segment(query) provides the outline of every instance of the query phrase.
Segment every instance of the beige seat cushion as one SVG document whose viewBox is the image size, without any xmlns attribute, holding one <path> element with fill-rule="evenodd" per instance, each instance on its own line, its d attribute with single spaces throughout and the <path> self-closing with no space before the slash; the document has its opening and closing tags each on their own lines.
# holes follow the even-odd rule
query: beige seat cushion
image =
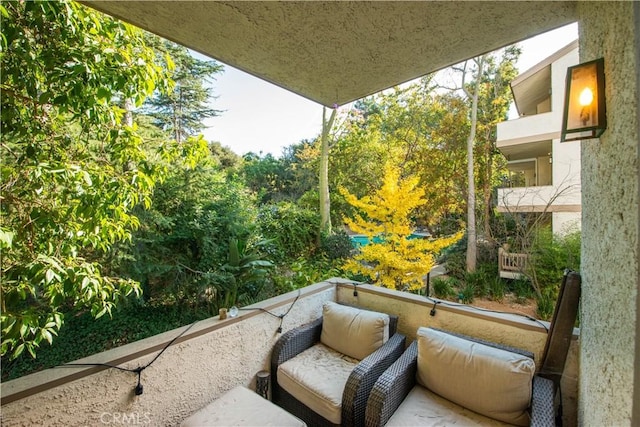
<svg viewBox="0 0 640 427">
<path fill-rule="evenodd" d="M 512 424 L 525 426 L 529 424 L 529 417 L 527 410 L 530 404 L 532 391 L 532 383 L 535 367 L 533 360 L 524 356 L 471 341 L 428 328 L 418 328 L 418 359 L 417 382 L 439 395 L 464 407 L 493 419 L 499 420 Z"/>
<path fill-rule="evenodd" d="M 385 314 L 346 306 L 331 302 L 326 302 L 323 307 L 323 323 L 321 337 L 321 342 L 339 352 L 359 360 L 363 359 L 387 342 L 389 338 L 389 316 Z"/>
<path fill-rule="evenodd" d="M 386 425 L 387 427 L 396 426 L 398 427 L 403 426 L 409 427 L 420 426 L 508 426 L 509 424 L 499 421 L 491 419 L 467 409 L 441 397 L 417 384 L 411 391 L 395 412 Z"/>
<path fill-rule="evenodd" d="M 180 424 L 184 427 L 221 426 L 306 426 L 303 421 L 244 387 L 239 386 L 226 393 L 185 420 Z"/>
<path fill-rule="evenodd" d="M 278 367 L 277 378 L 278 384 L 291 395 L 320 415 L 335 424 L 340 424 L 343 392 L 349 376 L 359 360 L 344 355 L 320 343 L 319 343 L 282 364 Z"/>
</svg>

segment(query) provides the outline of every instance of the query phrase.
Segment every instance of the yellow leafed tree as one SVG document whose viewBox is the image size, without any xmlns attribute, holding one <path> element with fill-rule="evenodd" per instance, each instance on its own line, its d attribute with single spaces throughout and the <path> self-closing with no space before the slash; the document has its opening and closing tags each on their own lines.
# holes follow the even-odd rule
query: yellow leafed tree
<svg viewBox="0 0 640 427">
<path fill-rule="evenodd" d="M 426 275 L 435 264 L 434 254 L 462 238 L 462 231 L 451 237 L 436 239 L 408 239 L 413 232 L 410 216 L 414 209 L 429 202 L 424 197 L 424 190 L 418 187 L 419 177 L 401 178 L 399 168 L 387 164 L 385 170 L 383 186 L 372 195 L 358 198 L 341 187 L 340 192 L 345 198 L 347 202 L 363 213 L 352 218 L 345 218 L 345 222 L 354 232 L 368 236 L 370 243 L 361 247 L 361 252 L 344 266 L 347 271 L 369 277 L 373 283 L 389 288 L 400 290 L 416 290 L 423 286 L 422 277 Z"/>
</svg>

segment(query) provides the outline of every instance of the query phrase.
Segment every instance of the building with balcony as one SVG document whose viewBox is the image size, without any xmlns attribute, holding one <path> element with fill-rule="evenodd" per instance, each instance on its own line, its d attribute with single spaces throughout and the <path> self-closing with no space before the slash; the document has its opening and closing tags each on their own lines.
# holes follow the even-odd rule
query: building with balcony
<svg viewBox="0 0 640 427">
<path fill-rule="evenodd" d="M 515 103 L 519 118 L 497 124 L 497 147 L 507 159 L 508 175 L 505 179 L 503 187 L 498 190 L 498 211 L 508 213 L 546 214 L 550 217 L 553 233 L 561 233 L 580 228 L 581 218 L 581 188 L 580 141 L 559 142 L 563 111 L 566 68 L 579 63 L 577 39 L 516 77 L 511 85 Z"/>
</svg>

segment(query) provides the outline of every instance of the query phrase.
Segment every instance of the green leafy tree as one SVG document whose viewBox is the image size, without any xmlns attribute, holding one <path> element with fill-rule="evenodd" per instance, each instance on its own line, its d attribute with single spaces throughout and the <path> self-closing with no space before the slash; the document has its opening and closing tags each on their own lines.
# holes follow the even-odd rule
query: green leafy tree
<svg viewBox="0 0 640 427">
<path fill-rule="evenodd" d="M 1 101 L 2 197 L 1 216 L 2 266 L 1 293 L 2 355 L 18 356 L 26 349 L 33 357 L 41 340 L 51 342 L 63 323 L 64 306 L 88 307 L 96 318 L 109 312 L 120 297 L 140 291 L 138 285 L 130 280 L 104 275 L 102 267 L 96 260 L 109 251 L 116 242 L 130 239 L 132 230 L 138 226 L 138 220 L 131 210 L 139 204 L 149 205 L 153 185 L 161 171 L 148 162 L 135 127 L 125 126 L 121 101 L 128 98 L 138 105 L 157 88 L 166 89 L 169 85 L 161 68 L 155 64 L 154 52 L 145 46 L 141 31 L 71 1 L 2 2 Z"/>
<path fill-rule="evenodd" d="M 332 144 L 329 161 L 329 186 L 336 189 L 342 187 L 359 196 L 363 196 L 373 191 L 381 185 L 383 172 L 380 166 L 390 161 L 395 163 L 395 157 L 385 144 L 380 130 L 381 116 L 377 116 L 368 110 L 377 111 L 378 105 L 371 97 L 356 103 L 355 107 L 349 111 L 341 127 L 343 131 L 337 136 Z M 331 195 L 331 215 L 333 223 L 340 224 L 345 216 L 350 217 L 355 213 L 355 209 L 347 203 L 342 194 L 334 191 Z M 321 151 L 319 141 L 313 147 L 309 147 L 305 155 L 309 162 L 313 162 L 314 167 L 318 168 Z M 319 194 L 315 192 L 306 196 L 319 201 Z"/>
<path fill-rule="evenodd" d="M 262 249 L 270 243 L 265 240 L 250 244 L 244 241 L 233 238 L 229 240 L 229 249 L 227 261 L 220 269 L 227 274 L 230 280 L 215 289 L 216 307 L 231 307 L 239 302 L 250 303 L 259 295 L 263 288 L 270 270 L 274 267 L 273 263 L 263 258 Z"/>
<path fill-rule="evenodd" d="M 476 165 L 476 179 L 482 196 L 478 201 L 478 211 L 482 220 L 480 224 L 485 238 L 491 238 L 493 234 L 491 224 L 493 217 L 492 208 L 495 204 L 492 198 L 494 189 L 499 183 L 506 167 L 506 160 L 497 148 L 497 124 L 508 119 L 508 111 L 513 98 L 510 86 L 511 81 L 518 75 L 516 64 L 522 50 L 516 45 L 505 48 L 499 58 L 495 54 L 486 58 L 485 70 L 481 78 L 481 82 L 478 103 L 478 116 L 475 151 Z"/>
<path fill-rule="evenodd" d="M 302 141 L 284 148 L 281 159 L 284 168 L 289 171 L 291 177 L 286 188 L 286 191 L 291 200 L 300 202 L 300 200 L 307 192 L 317 192 L 318 186 L 318 180 L 316 156 L 308 157 L 310 150 L 312 153 L 315 141 L 303 140 Z M 318 206 L 317 198 L 306 207 L 313 208 Z"/>
<path fill-rule="evenodd" d="M 262 235 L 272 241 L 272 250 L 270 258 L 280 263 L 293 260 L 303 256 L 310 256 L 317 248 L 319 216 L 317 209 L 307 209 L 288 201 L 282 201 L 278 203 L 265 204 L 259 208 L 258 225 Z"/>
<path fill-rule="evenodd" d="M 247 186 L 258 198 L 260 204 L 272 203 L 287 200 L 291 201 L 292 198 L 288 190 L 291 186 L 293 182 L 293 177 L 291 169 L 287 167 L 285 161 L 275 157 L 269 153 L 263 156 L 251 152 L 243 155 L 242 173 Z"/>
<path fill-rule="evenodd" d="M 139 209 L 140 227 L 134 234 L 131 243 L 121 245 L 119 255 L 122 260 L 120 267 L 121 274 L 128 274 L 143 284 L 145 298 L 166 298 L 173 295 L 188 304 L 193 304 L 214 281 L 230 279 L 211 276 L 212 272 L 218 271 L 227 259 L 229 239 L 247 240 L 254 232 L 256 212 L 254 200 L 240 181 L 232 178 L 218 165 L 217 158 L 209 153 L 208 146 L 202 137 L 192 137 L 179 145 L 181 154 L 186 150 L 200 154 L 196 162 L 188 161 L 190 157 L 182 155 L 170 162 L 166 167 L 169 171 L 164 181 L 156 186 L 150 209 Z"/>
<path fill-rule="evenodd" d="M 222 72 L 223 66 L 212 60 L 201 60 L 192 55 L 185 47 L 147 33 L 147 41 L 156 50 L 159 60 L 163 62 L 167 71 L 172 73 L 174 84 L 173 90 L 168 92 L 158 91 L 146 101 L 144 112 L 154 117 L 154 124 L 164 130 L 171 132 L 175 140 L 180 143 L 190 136 L 194 136 L 205 128 L 204 120 L 218 115 L 219 111 L 212 108 L 208 105 L 213 98 L 213 88 L 208 85 L 217 73 Z"/>
<path fill-rule="evenodd" d="M 209 150 L 211 154 L 216 161 L 220 168 L 228 172 L 232 176 L 238 172 L 242 163 L 242 158 L 226 146 L 222 146 L 220 142 L 209 142 Z"/>
<path fill-rule="evenodd" d="M 400 290 L 417 290 L 423 286 L 422 277 L 428 273 L 435 263 L 434 255 L 445 247 L 454 243 L 462 237 L 461 232 L 451 237 L 432 240 L 422 239 L 408 239 L 414 230 L 410 215 L 415 208 L 428 202 L 424 197 L 424 191 L 418 187 L 419 177 L 402 178 L 397 167 L 386 165 L 383 185 L 372 195 L 358 198 L 342 188 L 341 191 L 348 202 L 355 206 L 364 216 L 358 214 L 353 219 L 345 218 L 345 222 L 353 230 L 368 237 L 371 242 L 362 247 L 360 253 L 347 262 L 344 268 L 352 273 L 367 276 L 376 284 L 389 288 Z"/>
<path fill-rule="evenodd" d="M 449 218 L 456 218 L 463 211 L 466 192 L 465 176 L 462 172 L 465 163 L 464 150 L 465 133 L 468 129 L 468 108 L 459 96 L 435 92 L 431 77 L 426 77 L 419 82 L 402 89 L 397 89 L 376 97 L 377 107 L 367 114 L 367 128 L 374 131 L 374 140 L 378 140 L 383 152 L 406 173 L 420 177 L 420 185 L 430 203 L 418 206 L 412 215 L 417 225 L 427 228 L 435 235 L 441 228 L 440 224 Z"/>
</svg>

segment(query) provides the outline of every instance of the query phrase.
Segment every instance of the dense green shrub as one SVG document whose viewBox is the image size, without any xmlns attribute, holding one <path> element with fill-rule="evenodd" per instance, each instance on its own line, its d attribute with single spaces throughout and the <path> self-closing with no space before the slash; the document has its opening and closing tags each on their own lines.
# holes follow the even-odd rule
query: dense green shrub
<svg viewBox="0 0 640 427">
<path fill-rule="evenodd" d="M 489 279 L 486 289 L 489 297 L 494 301 L 502 302 L 504 298 L 505 294 L 506 287 L 505 283 L 501 278 L 497 276 L 493 276 L 493 277 Z"/>
<path fill-rule="evenodd" d="M 177 163 L 168 179 L 158 187 L 154 193 L 151 210 L 139 210 L 140 228 L 134 234 L 131 244 L 122 246 L 119 252 L 121 259 L 119 266 L 121 273 L 142 283 L 145 298 L 157 298 L 170 293 L 189 300 L 201 296 L 204 291 L 212 286 L 218 287 L 231 280 L 231 276 L 219 270 L 228 260 L 230 239 L 247 240 L 255 234 L 254 225 L 257 214 L 252 198 L 241 183 L 227 179 L 227 175 L 207 160 L 195 167 L 189 168 Z"/>
<path fill-rule="evenodd" d="M 558 294 L 557 290 L 552 288 L 547 288 L 542 291 L 542 295 L 537 298 L 537 315 L 542 319 L 549 320 L 553 314 Z"/>
<path fill-rule="evenodd" d="M 286 260 L 294 260 L 302 256 L 308 256 L 315 252 L 319 228 L 320 219 L 317 210 L 304 209 L 291 202 L 280 202 L 276 204 L 264 205 L 260 207 L 258 215 L 258 224 L 263 236 L 274 241 L 271 249 L 270 258 L 277 262 L 282 262 Z"/>
<path fill-rule="evenodd" d="M 209 317 L 209 313 L 184 310 L 178 305 L 165 301 L 142 304 L 130 304 L 113 309 L 113 319 L 106 316 L 94 320 L 87 310 L 65 312 L 65 325 L 52 345 L 45 344 L 40 346 L 36 360 L 25 354 L 10 362 L 8 357 L 2 357 L 2 382 L 33 372 L 57 366 L 131 342 L 162 333 L 195 321 Z"/>
<path fill-rule="evenodd" d="M 321 249 L 323 254 L 327 256 L 330 260 L 337 259 L 344 259 L 349 258 L 354 251 L 353 242 L 347 233 L 343 230 L 339 230 L 327 235 L 322 236 L 321 243 Z"/>
<path fill-rule="evenodd" d="M 444 258 L 445 265 L 448 272 L 451 276 L 461 280 L 463 280 L 465 276 L 466 272 L 466 255 L 465 251 L 457 251 L 451 252 Z"/>
<path fill-rule="evenodd" d="M 531 248 L 527 272 L 530 279 L 538 301 L 538 315 L 543 319 L 548 319 L 552 314 L 555 305 L 565 269 L 580 270 L 580 247 L 581 235 L 579 231 L 562 236 L 553 235 L 549 228 L 542 228 L 535 233 Z"/>
<path fill-rule="evenodd" d="M 458 298 L 462 303 L 469 304 L 473 302 L 477 292 L 477 286 L 473 283 L 466 283 L 459 291 Z"/>
<path fill-rule="evenodd" d="M 528 299 L 535 298 L 536 295 L 529 279 L 525 277 L 516 279 L 510 281 L 508 288 L 514 293 L 516 297 L 518 302 L 521 303 Z"/>
<path fill-rule="evenodd" d="M 484 297 L 488 295 L 489 289 L 488 291 L 489 284 L 497 275 L 493 270 L 485 264 L 480 264 L 477 268 L 475 272 L 466 272 L 464 278 L 464 282 L 468 285 L 472 285 L 476 291 L 475 296 Z"/>
<path fill-rule="evenodd" d="M 432 279 L 431 284 L 433 290 L 434 296 L 441 299 L 445 299 L 453 297 L 457 295 L 456 290 L 455 290 L 458 285 L 458 281 L 453 277 L 448 277 L 444 278 L 440 277 L 435 277 L 437 278 Z"/>
<path fill-rule="evenodd" d="M 310 257 L 312 258 L 301 257 L 285 267 L 280 267 L 273 276 L 274 284 L 278 294 L 284 293 L 311 285 L 333 277 L 345 277 L 339 265 L 339 260 L 330 260 L 323 256 Z"/>
<path fill-rule="evenodd" d="M 479 265 L 483 264 L 496 266 L 495 267 L 497 273 L 498 257 L 498 245 L 493 242 L 484 241 L 478 243 L 477 250 L 477 264 Z"/>
</svg>

